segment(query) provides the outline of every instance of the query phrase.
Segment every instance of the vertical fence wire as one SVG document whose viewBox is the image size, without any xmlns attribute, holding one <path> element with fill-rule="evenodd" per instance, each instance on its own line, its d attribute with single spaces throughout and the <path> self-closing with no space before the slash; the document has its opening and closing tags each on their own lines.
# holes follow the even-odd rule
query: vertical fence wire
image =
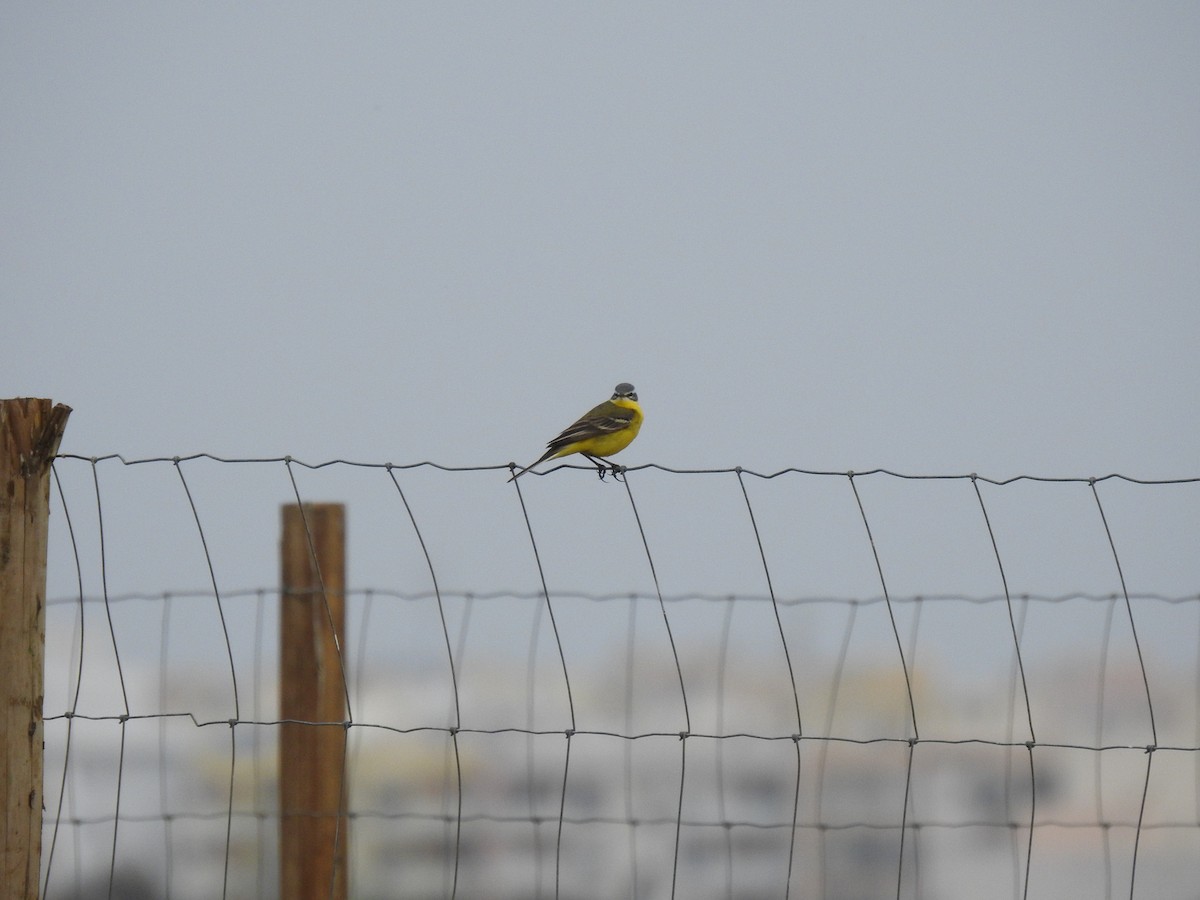
<svg viewBox="0 0 1200 900">
<path fill-rule="evenodd" d="M 229 721 L 230 751 L 224 861 L 222 888 L 222 898 L 227 898 L 233 822 L 235 779 L 237 760 L 236 728 L 241 719 L 241 713 L 237 675 L 228 625 L 212 559 L 198 510 L 178 457 L 174 459 L 174 468 L 178 475 L 197 529 L 212 589 L 228 661 L 234 709 L 234 715 Z"/>
<path fill-rule="evenodd" d="M 918 726 L 911 678 L 908 664 L 905 657 L 892 603 L 877 546 L 856 481 L 856 473 L 850 472 L 847 476 L 851 488 L 862 520 L 884 597 L 903 675 L 908 698 L 908 703 L 914 738 L 919 740 L 920 732 Z"/>
<path fill-rule="evenodd" d="M 1194 711 L 1195 723 L 1193 734 L 1193 743 L 1200 748 L 1200 654 L 1198 654 L 1195 667 L 1196 671 L 1193 686 L 1193 702 L 1192 707 Z M 1200 752 L 1194 755 L 1193 775 L 1194 785 L 1194 815 L 1196 823 L 1200 827 Z M 1200 646 L 1200 628 L 1198 628 L 1196 646 Z M 1198 616 L 1198 625 L 1200 625 L 1200 616 Z"/>
<path fill-rule="evenodd" d="M 255 688 L 252 697 L 252 715 L 255 722 L 263 722 L 262 699 L 265 665 L 264 657 L 267 591 L 260 589 L 255 592 L 254 644 L 252 666 Z M 268 817 L 265 807 L 266 800 L 264 788 L 265 780 L 263 768 L 260 736 L 261 728 L 251 728 L 251 756 L 254 787 L 252 803 L 256 827 L 257 847 L 268 846 L 266 831 Z M 255 897 L 266 897 L 267 855 L 260 853 L 255 866 Z"/>
<path fill-rule="evenodd" d="M 834 667 L 826 713 L 821 736 L 826 739 L 818 743 L 815 797 L 815 816 L 817 824 L 818 852 L 818 893 L 821 898 L 828 897 L 828 867 L 827 840 L 828 830 L 823 824 L 826 820 L 824 803 L 827 757 L 831 742 L 827 739 L 833 735 L 833 726 L 837 710 L 844 672 L 860 603 L 850 601 L 846 621 L 841 633 L 841 640 Z"/>
<path fill-rule="evenodd" d="M 915 674 L 917 670 L 917 651 L 922 611 L 924 607 L 923 599 L 918 595 L 913 601 L 913 614 L 910 621 L 907 650 L 907 658 Z M 911 844 L 913 896 L 922 898 L 921 883 L 919 824 L 914 824 L 912 828 L 913 836 Z M 909 792 L 915 744 L 912 740 L 915 736 L 909 732 L 909 724 L 906 721 L 904 737 L 910 741 L 909 745 L 908 772 L 906 776 L 906 792 Z M 905 807 L 915 821 L 918 817 L 918 811 L 914 795 L 905 800 Z"/>
<path fill-rule="evenodd" d="M 683 808 L 686 786 L 687 754 L 687 741 L 692 736 L 691 718 L 681 663 L 651 551 L 644 527 L 626 473 L 623 479 L 630 505 L 649 567 L 663 620 L 678 680 L 685 722 L 684 729 L 680 734 L 680 768 L 676 826 L 672 868 L 670 897 L 675 898 L 677 889 L 680 848 L 683 825 Z"/>
<path fill-rule="evenodd" d="M 1010 595 L 1006 592 L 1005 596 L 1010 616 L 1010 624 L 1014 641 L 1014 650 L 1009 670 L 1006 703 L 1005 740 L 1011 744 L 1015 742 L 1017 692 L 1019 686 L 1025 686 L 1019 649 L 1023 635 L 1028 605 L 1027 601 L 1022 603 L 1014 618 L 1012 612 Z M 1028 863 L 1032 847 L 1027 843 L 1024 851 L 1026 865 L 1022 867 L 1022 852 L 1017 828 L 1013 827 L 1007 831 L 1011 850 L 1013 895 L 1015 900 L 1028 895 Z M 1013 759 L 1014 749 L 1009 749 L 1005 754 L 1004 787 L 1004 815 L 1007 822 L 1013 822 L 1013 791 L 1015 777 Z M 1026 692 L 1025 706 L 1028 719 L 1030 708 Z M 1034 740 L 1030 729 L 1030 740 Z"/>
<path fill-rule="evenodd" d="M 1105 727 L 1105 690 L 1107 682 L 1109 657 L 1116 601 L 1115 593 L 1106 604 L 1100 646 L 1096 700 L 1096 721 L 1093 740 L 1096 746 L 1103 746 Z M 1101 848 L 1104 871 L 1105 900 L 1111 900 L 1113 872 L 1111 830 L 1108 826 L 1104 803 L 1103 754 L 1097 752 L 1094 756 L 1093 775 L 1093 788 L 1095 796 L 1095 816 L 1101 828 Z"/>
<path fill-rule="evenodd" d="M 1012 637 L 1016 671 L 1018 675 L 1023 696 L 1029 737 L 1028 742 L 1030 757 L 1030 796 L 1035 797 L 1034 770 L 1032 751 L 1036 740 L 1024 663 L 1022 658 L 1020 637 L 1013 609 L 1012 599 L 999 547 L 979 484 L 978 477 L 971 475 L 971 484 L 976 497 L 996 563 L 1004 596 L 1010 631 Z M 1031 802 L 1030 819 L 1025 857 L 1023 897 L 1028 897 L 1033 845 L 1034 823 L 1036 804 Z M 1006 807 L 1009 800 L 1009 789 L 1006 783 Z"/>
<path fill-rule="evenodd" d="M 623 776 L 623 798 L 625 819 L 630 823 L 627 831 L 629 862 L 629 895 L 632 900 L 639 898 L 638 845 L 638 824 L 634 800 L 634 773 L 633 756 L 634 742 L 625 740 L 622 744 Z M 635 695 L 635 649 L 637 641 L 637 621 L 638 599 L 635 594 L 629 597 L 625 640 L 624 667 L 624 699 L 623 726 L 626 734 L 633 733 Z"/>
<path fill-rule="evenodd" d="M 1130 900 L 1135 896 L 1138 859 L 1150 780 L 1153 755 L 1158 745 L 1156 719 L 1149 681 L 1123 569 L 1106 513 L 1096 486 L 1096 479 L 1091 479 L 1089 483 L 1111 553 L 1120 584 L 1144 690 L 1152 742 L 1146 748 L 1147 760 L 1130 867 Z"/>
<path fill-rule="evenodd" d="M 62 820 L 64 799 L 67 794 L 68 776 L 70 771 L 71 745 L 75 717 L 78 710 L 83 677 L 85 622 L 83 573 L 78 544 L 70 514 L 70 510 L 57 467 L 52 463 L 51 469 L 57 496 L 61 504 L 68 534 L 78 593 L 78 603 L 76 615 L 78 642 L 71 641 L 71 652 L 77 656 L 70 668 L 74 675 L 73 691 L 69 688 L 70 701 L 66 714 L 66 734 L 63 753 L 62 772 L 52 834 L 45 862 L 45 871 L 42 881 L 41 894 L 44 898 L 48 893 L 55 852 Z M 74 856 L 77 874 L 80 855 L 78 845 L 78 829 L 72 829 L 76 845 Z"/>
<path fill-rule="evenodd" d="M 119 719 L 120 727 L 120 745 L 114 806 L 112 838 L 107 894 L 110 899 L 114 896 L 119 830 L 121 814 L 122 789 L 125 767 L 125 753 L 127 726 L 131 713 L 121 657 L 114 625 L 108 588 L 108 555 L 106 551 L 103 507 L 96 459 L 91 459 L 91 471 L 95 497 L 100 563 L 101 589 L 111 643 L 114 655 L 121 695 L 123 712 Z"/>
<path fill-rule="evenodd" d="M 565 655 L 533 527 L 519 481 L 511 479 L 517 494 L 542 589 L 545 610 L 549 618 L 561 666 L 568 703 L 570 723 L 564 733 L 566 738 L 555 841 L 554 870 L 555 898 L 560 895 L 564 815 L 569 781 L 571 741 L 576 731 L 575 704 Z M 535 811 L 535 769 L 533 749 L 533 733 L 534 701 L 536 686 L 533 675 L 541 612 L 543 605 L 539 605 L 531 638 L 527 688 L 527 727 L 530 732 L 527 738 L 527 751 L 530 812 L 534 830 L 535 862 L 540 886 L 541 869 L 540 860 L 540 832 L 538 815 Z"/>
<path fill-rule="evenodd" d="M 847 476 L 864 526 L 885 600 L 907 691 L 912 730 L 912 736 L 908 740 L 907 771 L 904 790 L 904 798 L 901 815 L 899 847 L 897 855 L 897 898 L 899 898 L 903 879 L 904 867 L 905 840 L 908 822 L 911 779 L 912 757 L 919 735 L 912 682 L 897 624 L 881 561 L 865 508 L 855 481 L 855 473 L 851 472 Z"/>
<path fill-rule="evenodd" d="M 158 772 L 159 804 L 164 823 L 163 836 L 165 865 L 163 874 L 164 884 L 163 900 L 170 900 L 173 888 L 174 864 L 174 824 L 170 799 L 170 787 L 168 775 L 167 727 L 169 720 L 164 716 L 157 721 L 159 759 Z M 169 655 L 172 602 L 169 594 L 164 594 L 164 601 L 161 605 L 159 650 L 158 657 L 158 707 L 160 711 L 168 710 L 169 684 Z M 231 793 L 229 799 L 227 821 L 232 820 L 233 798 Z M 228 866 L 226 862 L 223 873 L 223 885 L 228 885 Z M 227 831 L 225 857 L 227 862 L 229 855 L 229 840 Z"/>
<path fill-rule="evenodd" d="M 723 827 L 725 862 L 725 896 L 734 897 L 734 859 L 733 836 L 726 800 L 725 765 L 724 742 L 717 740 L 715 748 L 714 790 L 716 799 L 718 820 Z M 725 716 L 726 710 L 726 680 L 730 639 L 735 602 L 731 596 L 724 606 L 717 658 L 715 730 L 718 735 L 726 732 Z"/>
<path fill-rule="evenodd" d="M 454 722 L 449 735 L 452 748 L 456 780 L 455 791 L 457 799 L 457 809 L 454 845 L 453 875 L 450 896 L 457 897 L 458 873 L 461 848 L 462 792 L 463 785 L 461 757 L 458 744 L 458 734 L 462 725 L 459 686 L 453 650 L 443 601 L 433 561 L 410 504 L 398 481 L 393 467 L 388 466 L 386 471 L 400 498 L 412 527 L 428 569 L 436 601 L 445 648 L 453 696 L 454 712 Z"/>
<path fill-rule="evenodd" d="M 779 611 L 779 607 L 757 521 L 745 484 L 742 471 L 738 469 L 736 474 L 749 517 L 759 555 L 776 625 L 784 655 L 796 718 L 796 733 L 793 742 L 796 758 L 796 768 L 792 804 L 792 819 L 784 896 L 790 898 L 796 841 L 796 824 L 798 820 L 801 776 L 801 757 L 800 740 L 804 735 L 799 697 L 791 654 Z"/>
</svg>

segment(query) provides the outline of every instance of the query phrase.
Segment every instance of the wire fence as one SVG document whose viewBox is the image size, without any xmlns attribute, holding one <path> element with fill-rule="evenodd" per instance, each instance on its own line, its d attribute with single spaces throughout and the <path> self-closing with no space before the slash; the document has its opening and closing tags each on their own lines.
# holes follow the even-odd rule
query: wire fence
<svg viewBox="0 0 1200 900">
<path fill-rule="evenodd" d="M 1200 478 L 911 476 L 888 472 L 685 470 L 640 465 L 600 480 L 594 468 L 564 465 L 506 484 L 510 468 L 222 458 L 204 455 L 150 459 L 60 456 L 54 464 L 45 715 L 46 803 L 42 884 L 44 897 L 278 897 L 279 735 L 279 650 L 279 590 L 275 577 L 278 506 L 335 496 L 348 502 L 351 584 L 338 664 L 346 675 L 345 720 L 300 724 L 344 733 L 351 897 L 1194 897 L 1200 815 Z"/>
</svg>

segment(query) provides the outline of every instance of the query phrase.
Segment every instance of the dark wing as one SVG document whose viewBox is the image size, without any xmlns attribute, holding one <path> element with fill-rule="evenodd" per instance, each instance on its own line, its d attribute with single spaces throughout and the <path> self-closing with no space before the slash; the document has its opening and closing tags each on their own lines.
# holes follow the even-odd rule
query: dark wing
<svg viewBox="0 0 1200 900">
<path fill-rule="evenodd" d="M 549 454 L 551 455 L 576 442 L 585 439 L 619 431 L 627 427 L 635 415 L 634 411 L 617 405 L 609 401 L 605 401 L 592 409 L 547 444 Z"/>
</svg>

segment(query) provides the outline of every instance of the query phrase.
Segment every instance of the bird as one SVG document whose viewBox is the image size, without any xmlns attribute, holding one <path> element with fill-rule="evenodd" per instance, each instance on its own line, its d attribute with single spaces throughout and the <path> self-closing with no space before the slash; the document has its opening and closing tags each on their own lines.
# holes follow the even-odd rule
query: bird
<svg viewBox="0 0 1200 900">
<path fill-rule="evenodd" d="M 598 466 L 599 476 L 603 479 L 607 466 L 616 475 L 618 467 L 604 459 L 626 448 L 637 436 L 643 421 L 643 415 L 634 386 L 626 382 L 617 384 L 610 399 L 594 407 L 547 444 L 547 450 L 539 459 L 512 475 L 509 481 L 513 481 L 535 466 L 549 459 L 579 453 Z"/>
</svg>

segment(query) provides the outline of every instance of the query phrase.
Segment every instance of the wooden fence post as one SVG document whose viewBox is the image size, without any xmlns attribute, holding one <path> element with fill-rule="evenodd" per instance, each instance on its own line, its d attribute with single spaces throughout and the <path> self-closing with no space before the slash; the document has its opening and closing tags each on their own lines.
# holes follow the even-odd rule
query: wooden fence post
<svg viewBox="0 0 1200 900">
<path fill-rule="evenodd" d="M 3 771 L 0 781 L 0 805 L 3 809 L 4 827 L 0 844 L 3 866 L 0 880 L 5 896 L 20 900 L 36 900 L 39 891 L 43 792 L 43 676 L 50 467 L 59 446 L 71 408 L 47 399 L 0 399 L 0 686 L 5 704 L 0 719 Z"/>
<path fill-rule="evenodd" d="M 280 692 L 281 719 L 279 787 L 280 821 L 280 888 L 282 897 L 342 900 L 348 896 L 347 848 L 348 844 L 348 788 L 345 782 L 346 704 L 344 641 L 345 597 L 345 508 L 340 504 L 285 505 L 282 510 Z M 328 722 L 337 724 L 311 725 L 300 722 Z"/>
</svg>

